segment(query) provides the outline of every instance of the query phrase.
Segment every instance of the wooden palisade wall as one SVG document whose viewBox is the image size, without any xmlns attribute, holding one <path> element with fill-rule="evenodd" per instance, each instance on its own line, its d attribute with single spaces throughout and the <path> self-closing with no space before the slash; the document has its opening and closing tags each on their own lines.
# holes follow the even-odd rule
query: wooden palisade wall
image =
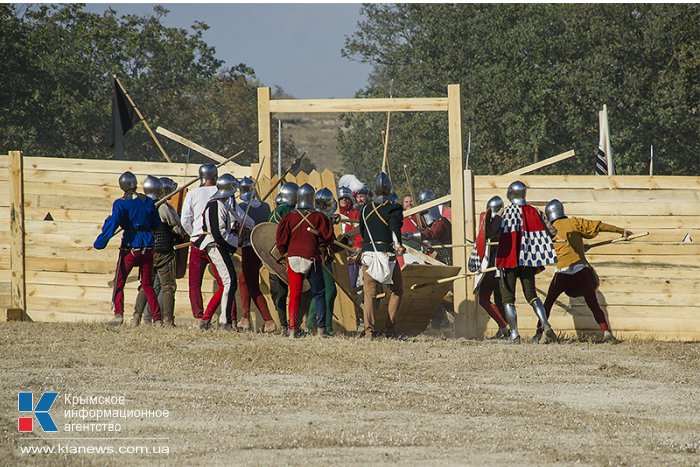
<svg viewBox="0 0 700 467">
<path fill-rule="evenodd" d="M 121 235 L 115 236 L 104 251 L 95 251 L 91 246 L 111 208 L 113 201 L 123 194 L 118 186 L 118 176 L 126 170 L 132 171 L 137 177 L 140 186 L 146 175 L 169 176 L 181 185 L 197 176 L 198 165 L 194 164 L 85 160 L 58 158 L 24 157 L 24 221 L 26 313 L 34 321 L 90 321 L 103 320 L 111 315 L 111 288 L 108 284 L 113 278 Z M 8 221 L 0 223 L 0 308 L 10 308 L 10 213 L 11 189 L 8 156 L 0 156 L 0 215 Z M 188 294 L 188 277 L 179 279 L 176 297 L 176 321 L 189 320 L 191 316 Z M 346 328 L 355 326 L 354 307 L 340 291 L 335 314 Z M 309 174 L 300 174 L 298 182 L 308 181 L 316 187 L 327 186 L 335 190 L 335 178 L 329 170 L 321 173 L 314 171 Z M 137 282 L 129 282 L 125 291 L 125 317 L 129 317 L 133 311 Z M 227 172 L 239 177 L 257 173 L 256 167 L 244 167 L 229 162 L 220 172 Z M 215 283 L 208 273 L 203 286 L 205 304 L 213 292 Z M 259 190 L 264 193 L 270 185 L 270 180 L 262 179 Z M 263 268 L 263 291 L 268 292 L 268 276 Z M 253 322 L 260 324 L 259 315 L 253 305 Z M 268 201 L 274 202 L 274 194 Z M 273 302 L 268 298 L 271 310 Z"/>
<path fill-rule="evenodd" d="M 563 201 L 567 215 L 599 220 L 637 232 L 650 231 L 650 236 L 627 242 L 593 248 L 586 254 L 601 278 L 598 297 L 602 307 L 606 310 L 613 330 L 622 336 L 685 340 L 700 339 L 700 177 L 660 176 L 651 177 L 641 176 L 518 176 L 528 187 L 527 200 L 542 210 L 553 197 Z M 599 329 L 582 298 L 570 298 L 562 293 L 552 312 L 552 324 L 556 330 L 570 334 Z M 491 196 L 500 195 L 507 204 L 506 189 L 515 177 L 477 176 L 475 182 L 475 201 L 477 214 L 485 210 L 486 202 Z M 532 334 L 537 319 L 518 289 L 517 304 L 520 327 L 524 334 Z M 536 277 L 538 292 L 543 301 L 554 270 L 551 266 Z M 488 334 L 496 330 L 483 311 L 479 309 L 477 323 L 481 330 L 489 324 Z M 601 233 L 597 238 L 586 242 L 591 243 L 619 237 L 615 234 Z M 688 233 L 695 243 L 681 243 Z"/>
<path fill-rule="evenodd" d="M 588 256 L 601 277 L 600 298 L 615 331 L 624 337 L 631 335 L 662 339 L 700 339 L 700 219 L 700 177 L 672 177 L 520 176 L 528 186 L 528 201 L 541 208 L 554 197 L 565 203 L 567 214 L 597 219 L 636 231 L 650 231 L 650 236 L 625 244 L 608 245 L 591 250 Z M 26 307 L 29 318 L 40 321 L 104 320 L 110 316 L 111 289 L 107 284 L 113 277 L 119 239 L 115 238 L 104 252 L 92 250 L 92 244 L 111 208 L 113 200 L 122 194 L 116 180 L 125 169 L 134 172 L 140 183 L 147 174 L 171 177 L 181 184 L 197 174 L 197 165 L 30 157 L 24 157 L 25 256 Z M 7 220 L 0 223 L 0 310 L 10 307 L 10 207 L 11 199 L 9 157 L 2 155 L 0 159 L 0 218 Z M 552 322 L 556 329 L 568 333 L 596 330 L 596 325 L 583 300 L 562 295 L 553 311 Z M 477 176 L 475 180 L 475 210 L 478 216 L 491 196 L 497 194 L 505 199 L 505 191 L 512 178 Z M 345 329 L 354 330 L 354 307 L 340 290 L 335 313 Z M 330 171 L 292 176 L 292 181 L 335 189 L 335 179 Z M 178 281 L 176 316 L 179 320 L 191 318 L 186 277 Z M 471 326 L 476 328 L 475 335 L 493 332 L 493 325 L 470 299 Z M 520 294 L 518 298 L 519 321 L 524 334 L 531 333 L 535 323 L 534 315 Z M 552 275 L 552 267 L 537 276 L 537 285 L 543 299 Z M 130 315 L 136 292 L 136 283 L 127 284 L 125 314 Z M 227 169 L 237 176 L 258 173 L 255 163 L 251 168 L 232 165 Z M 261 177 L 259 190 L 263 193 L 277 180 Z M 213 291 L 213 281 L 206 275 L 204 290 Z M 344 280 L 346 271 L 339 266 L 337 276 Z M 696 243 L 681 243 L 688 233 Z M 613 238 L 614 234 L 601 234 L 597 240 Z M 53 220 L 44 220 L 49 212 Z"/>
</svg>

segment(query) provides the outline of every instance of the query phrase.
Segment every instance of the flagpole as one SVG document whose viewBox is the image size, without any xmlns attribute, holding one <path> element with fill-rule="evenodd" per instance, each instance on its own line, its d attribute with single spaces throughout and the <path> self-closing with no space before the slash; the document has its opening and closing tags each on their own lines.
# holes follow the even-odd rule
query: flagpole
<svg viewBox="0 0 700 467">
<path fill-rule="evenodd" d="M 131 104 L 140 120 L 144 125 L 160 151 L 167 161 L 168 162 L 173 162 L 167 154 L 152 130 L 149 125 L 132 99 L 116 75 L 112 75 L 115 81 L 127 98 L 130 104 Z"/>
<path fill-rule="evenodd" d="M 651 177 L 653 176 L 654 162 L 654 158 L 653 160 L 654 154 L 653 149 L 653 145 L 651 145 L 650 148 L 650 159 L 649 172 L 649 176 Z"/>
<path fill-rule="evenodd" d="M 615 175 L 615 171 L 612 154 L 609 129 L 607 109 L 607 105 L 605 103 L 603 106 L 603 110 L 605 126 L 605 149 L 608 168 L 608 175 L 612 176 Z"/>
<path fill-rule="evenodd" d="M 282 175 L 282 146 L 281 141 L 282 121 L 278 119 L 278 180 L 280 180 Z"/>
</svg>

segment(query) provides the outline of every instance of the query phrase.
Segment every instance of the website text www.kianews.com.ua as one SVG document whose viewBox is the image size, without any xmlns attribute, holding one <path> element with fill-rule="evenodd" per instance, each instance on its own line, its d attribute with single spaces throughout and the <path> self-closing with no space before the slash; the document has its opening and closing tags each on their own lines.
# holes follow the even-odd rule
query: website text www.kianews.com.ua
<svg viewBox="0 0 700 467">
<path fill-rule="evenodd" d="M 124 446 L 102 445 L 97 446 L 93 445 L 79 445 L 58 444 L 49 446 L 27 445 L 19 446 L 20 452 L 23 454 L 33 455 L 42 454 L 103 454 L 133 455 L 164 454 L 169 454 L 169 447 L 161 445 L 153 446 L 131 445 Z"/>
</svg>

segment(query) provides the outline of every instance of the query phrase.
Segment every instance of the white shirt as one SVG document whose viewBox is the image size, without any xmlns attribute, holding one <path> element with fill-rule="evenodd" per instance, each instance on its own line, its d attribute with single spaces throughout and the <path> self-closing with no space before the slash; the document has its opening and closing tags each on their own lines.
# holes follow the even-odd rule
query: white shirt
<svg viewBox="0 0 700 467">
<path fill-rule="evenodd" d="M 202 223 L 202 216 L 207 203 L 217 190 L 216 186 L 201 186 L 188 191 L 183 204 L 181 219 L 182 225 L 185 230 L 190 236 L 191 241 L 195 241 L 199 235 L 203 234 Z"/>
</svg>

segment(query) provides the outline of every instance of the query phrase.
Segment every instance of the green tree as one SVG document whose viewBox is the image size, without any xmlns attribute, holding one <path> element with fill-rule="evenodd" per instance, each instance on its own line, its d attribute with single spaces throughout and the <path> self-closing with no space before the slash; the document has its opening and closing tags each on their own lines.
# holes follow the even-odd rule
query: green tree
<svg viewBox="0 0 700 467">
<path fill-rule="evenodd" d="M 462 88 L 463 135 L 472 132 L 470 166 L 478 173 L 502 173 L 573 148 L 579 156 L 548 169 L 550 173 L 592 174 L 598 137 L 598 110 L 607 103 L 617 172 L 621 174 L 639 174 L 647 171 L 649 146 L 655 146 L 656 173 L 679 174 L 700 174 L 700 146 L 698 135 L 700 56 L 700 8 L 696 5 L 560 5 L 372 4 L 363 6 L 364 20 L 358 24 L 358 31 L 345 40 L 344 56 L 374 64 L 374 71 L 367 86 L 357 96 L 387 97 L 389 80 L 394 79 L 393 95 L 400 97 L 445 96 L 447 83 L 460 83 Z M 446 117 L 439 114 L 392 114 L 391 160 L 398 164 L 408 163 L 415 175 L 416 185 L 448 188 Z M 339 147 L 347 169 L 367 178 L 381 165 L 381 144 L 367 136 L 381 132 L 384 120 L 369 114 L 345 115 L 345 131 L 340 132 Z"/>
<path fill-rule="evenodd" d="M 2 52 L 0 98 L 3 110 L 0 114 L 0 152 L 15 149 L 34 155 L 108 159 L 113 156 L 108 144 L 108 127 L 111 115 L 112 74 L 118 76 L 152 127 L 163 126 L 223 155 L 230 155 L 244 148 L 247 153 L 237 162 L 246 164 L 258 158 L 256 89 L 259 84 L 252 69 L 242 64 L 227 69 L 202 38 L 207 25 L 196 20 L 190 30 L 165 27 L 161 21 L 169 11 L 157 5 L 149 16 L 118 15 L 111 8 L 102 14 L 84 12 L 84 4 L 24 6 L 0 5 L 0 48 Z M 142 125 L 136 125 L 126 136 L 125 157 L 135 160 L 163 160 L 162 156 Z M 161 141 L 174 160 L 198 162 L 208 160 L 193 154 L 188 160 L 187 149 L 162 137 Z M 291 157 L 295 156 L 293 142 L 286 142 Z"/>
</svg>

